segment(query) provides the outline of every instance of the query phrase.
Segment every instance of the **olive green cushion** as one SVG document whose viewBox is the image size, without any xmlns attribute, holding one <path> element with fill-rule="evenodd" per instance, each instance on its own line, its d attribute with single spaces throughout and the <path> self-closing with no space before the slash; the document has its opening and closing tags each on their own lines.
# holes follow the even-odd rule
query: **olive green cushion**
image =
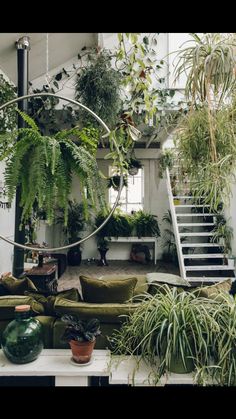
<svg viewBox="0 0 236 419">
<path fill-rule="evenodd" d="M 108 279 L 104 280 L 95 278 L 91 278 L 81 275 L 80 280 L 83 298 L 84 301 L 88 303 L 124 303 L 129 300 L 133 297 L 134 289 L 137 283 L 137 279 L 134 277 L 126 279 L 118 280 L 110 280 Z"/>
<path fill-rule="evenodd" d="M 42 304 L 34 300 L 32 297 L 28 296 L 15 296 L 17 295 L 12 296 L 8 295 L 10 296 L 4 296 L 0 297 L 0 320 L 5 319 L 13 319 L 15 318 L 14 309 L 15 311 L 15 306 L 20 305 L 24 305 L 26 304 L 31 306 L 32 315 L 33 314 L 44 314 L 44 308 Z"/>
<path fill-rule="evenodd" d="M 216 299 L 220 299 L 221 298 L 220 294 L 223 292 L 225 292 L 228 294 L 231 288 L 232 283 L 232 279 L 230 277 L 229 279 L 221 281 L 218 283 L 210 286 L 204 287 L 199 287 L 195 292 L 196 295 L 197 293 L 197 296 L 202 297 L 213 299 L 218 298 Z"/>
<path fill-rule="evenodd" d="M 54 304 L 57 297 L 65 298 L 72 301 L 77 301 L 75 302 L 81 301 L 81 298 L 77 288 L 71 288 L 71 289 L 60 291 L 56 293 L 53 293 L 53 295 L 49 295 L 46 297 L 43 293 L 36 291 L 25 291 L 25 295 L 26 295 L 30 296 L 43 305 L 45 312 L 46 315 L 53 315 L 55 314 L 54 309 Z"/>
<path fill-rule="evenodd" d="M 122 275 L 105 275 L 100 277 L 99 279 L 106 280 L 125 280 L 131 277 L 135 277 L 137 279 L 137 283 L 134 290 L 133 295 L 134 296 L 136 296 L 143 293 L 148 291 L 148 287 L 149 285 L 146 278 L 146 275 L 129 275 L 129 276 L 120 274 Z"/>
<path fill-rule="evenodd" d="M 38 319 L 42 326 L 44 349 L 48 349 L 53 348 L 53 329 L 55 321 L 56 319 L 54 318 L 56 317 L 39 315 L 35 317 Z"/>
<path fill-rule="evenodd" d="M 74 302 L 60 297 L 56 299 L 54 306 L 55 311 L 58 316 L 61 316 L 65 314 L 70 314 L 86 320 L 93 318 L 98 318 L 101 322 L 114 323 L 119 323 L 125 320 L 125 317 L 118 317 L 124 315 L 128 315 L 134 312 L 139 306 L 139 304 L 131 303 L 122 304 L 116 303 L 106 303 L 102 304 L 96 303 Z"/>
<path fill-rule="evenodd" d="M 37 289 L 31 280 L 28 278 L 27 277 L 23 279 L 17 279 L 12 276 L 10 276 L 2 279 L 1 283 L 9 292 L 9 294 L 14 295 L 24 295 L 24 292 L 28 290 L 37 290 Z"/>
</svg>

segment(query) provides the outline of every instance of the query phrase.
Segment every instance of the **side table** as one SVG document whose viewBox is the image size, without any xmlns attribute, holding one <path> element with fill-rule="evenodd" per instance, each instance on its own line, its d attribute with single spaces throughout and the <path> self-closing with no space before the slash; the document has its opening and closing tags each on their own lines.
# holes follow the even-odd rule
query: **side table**
<svg viewBox="0 0 236 419">
<path fill-rule="evenodd" d="M 51 291 L 56 292 L 57 290 L 57 280 L 56 275 L 57 269 L 57 265 L 49 263 L 45 263 L 42 267 L 35 266 L 27 272 L 27 275 L 32 281 L 39 291 Z"/>
</svg>

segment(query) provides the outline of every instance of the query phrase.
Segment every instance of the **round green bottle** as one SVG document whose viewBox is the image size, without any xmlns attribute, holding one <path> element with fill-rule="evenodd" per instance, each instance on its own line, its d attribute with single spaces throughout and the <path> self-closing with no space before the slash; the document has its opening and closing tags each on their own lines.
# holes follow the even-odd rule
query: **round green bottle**
<svg viewBox="0 0 236 419">
<path fill-rule="evenodd" d="M 21 364 L 28 363 L 34 361 L 39 355 L 43 348 L 42 333 L 42 327 L 39 321 L 31 316 L 31 311 L 30 305 L 20 305 L 15 307 L 15 320 L 11 321 L 7 326 L 4 331 L 2 337 L 2 347 L 3 351 L 6 356 L 12 363 Z"/>
</svg>

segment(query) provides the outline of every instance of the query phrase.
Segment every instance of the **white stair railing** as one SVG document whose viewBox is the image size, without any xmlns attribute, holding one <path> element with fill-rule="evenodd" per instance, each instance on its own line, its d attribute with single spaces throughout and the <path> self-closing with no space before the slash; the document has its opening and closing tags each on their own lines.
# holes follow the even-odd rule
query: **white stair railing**
<svg viewBox="0 0 236 419">
<path fill-rule="evenodd" d="M 177 252 L 179 264 L 180 274 L 183 279 L 186 279 L 186 272 L 185 268 L 183 255 L 182 252 L 181 243 L 177 222 L 176 212 L 175 210 L 172 191 L 170 177 L 169 169 L 167 167 L 166 172 L 166 179 L 168 196 L 169 202 L 172 221 L 173 231 L 174 233 Z"/>
</svg>

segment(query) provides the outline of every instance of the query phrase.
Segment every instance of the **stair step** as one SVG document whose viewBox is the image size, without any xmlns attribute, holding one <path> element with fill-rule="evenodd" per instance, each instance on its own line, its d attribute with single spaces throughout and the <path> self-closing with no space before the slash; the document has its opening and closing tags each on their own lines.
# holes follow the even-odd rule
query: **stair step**
<svg viewBox="0 0 236 419">
<path fill-rule="evenodd" d="M 224 246 L 217 244 L 219 243 L 183 243 L 185 244 L 181 244 L 182 249 L 184 246 L 185 248 L 190 247 L 222 247 Z"/>
<path fill-rule="evenodd" d="M 213 236 L 214 233 L 212 232 L 191 232 L 189 233 L 180 233 L 178 234 L 182 237 L 183 236 L 192 236 L 190 237 L 195 236 Z"/>
<path fill-rule="evenodd" d="M 178 226 L 181 227 L 186 227 L 191 226 L 195 227 L 200 226 L 213 226 L 216 224 L 214 223 L 178 223 Z"/>
<path fill-rule="evenodd" d="M 183 213 L 179 214 L 181 213 L 176 213 L 176 216 L 179 217 L 200 217 L 211 216 L 215 216 L 218 214 L 208 213 Z"/>
<path fill-rule="evenodd" d="M 210 207 L 210 205 L 206 204 L 208 205 L 196 204 L 197 205 L 191 204 L 177 204 L 176 206 L 176 204 L 173 206 L 180 208 L 201 208 Z"/>
<path fill-rule="evenodd" d="M 197 199 L 195 200 L 200 199 L 206 198 L 202 196 L 203 197 L 199 197 L 187 196 L 177 196 L 179 195 L 175 196 L 173 194 L 173 198 L 176 199 Z"/>
<path fill-rule="evenodd" d="M 185 267 L 186 271 L 200 271 L 223 270 L 234 270 L 234 268 L 230 267 L 227 265 L 200 265 L 202 266 L 196 265 L 198 266 L 192 265 L 194 266 L 187 266 Z"/>
<path fill-rule="evenodd" d="M 204 277 L 186 277 L 186 278 L 191 284 L 191 280 L 196 281 L 200 281 L 198 282 L 202 281 L 212 283 L 210 282 L 220 281 L 218 282 L 223 281 L 230 278 L 228 277 L 208 277 L 202 276 Z M 234 279 L 232 276 L 232 280 Z"/>
<path fill-rule="evenodd" d="M 201 258 L 199 259 L 212 258 L 223 258 L 228 256 L 223 254 L 224 253 L 208 254 L 210 253 L 206 254 L 201 253 L 199 254 L 184 254 L 183 257 L 185 259 L 194 259 Z"/>
</svg>

